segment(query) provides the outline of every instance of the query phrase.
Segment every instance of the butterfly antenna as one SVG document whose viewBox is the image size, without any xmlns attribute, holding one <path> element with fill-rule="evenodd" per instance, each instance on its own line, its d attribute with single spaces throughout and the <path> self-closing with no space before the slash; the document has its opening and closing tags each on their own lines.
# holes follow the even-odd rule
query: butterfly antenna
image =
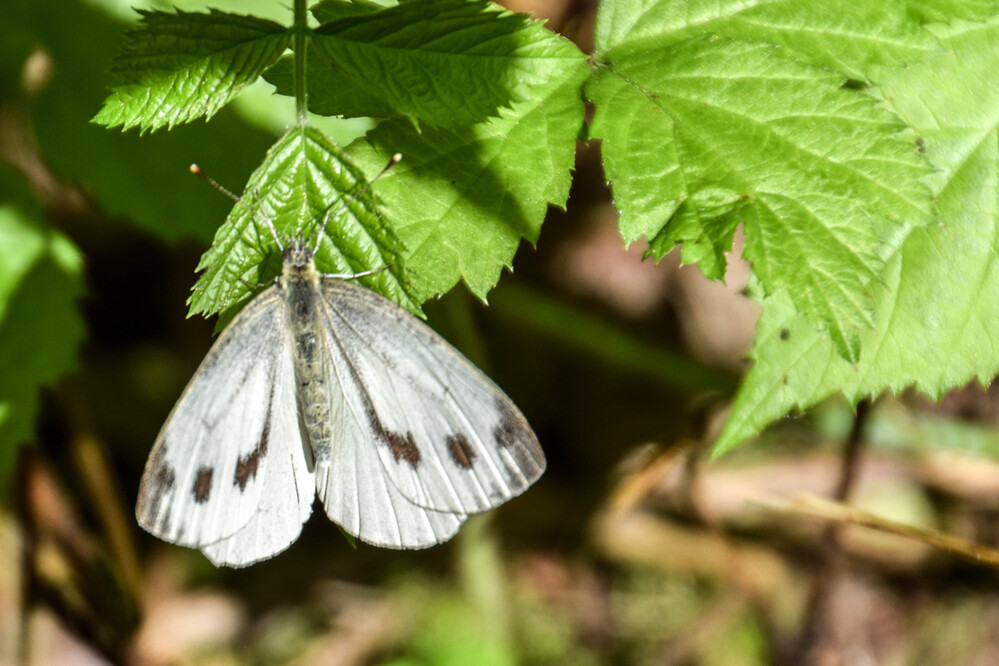
<svg viewBox="0 0 999 666">
<path fill-rule="evenodd" d="M 401 153 L 395 153 L 384 167 L 357 192 L 345 201 L 341 200 L 334 210 L 334 204 L 331 204 L 326 210 L 323 221 L 316 233 L 316 242 L 313 250 L 313 254 L 317 253 L 326 227 L 334 215 L 338 213 L 352 201 L 357 199 L 363 195 L 372 185 L 376 181 L 403 158 Z"/>
<path fill-rule="evenodd" d="M 191 164 L 190 169 L 191 173 L 201 178 L 217 190 L 239 204 L 245 207 L 257 221 L 262 222 L 270 231 L 279 249 L 283 252 L 285 248 L 280 240 L 273 224 L 267 217 L 262 214 L 262 201 L 258 192 L 254 190 L 254 194 L 257 198 L 257 209 L 246 203 L 243 198 L 239 197 L 201 170 L 196 164 Z"/>
</svg>

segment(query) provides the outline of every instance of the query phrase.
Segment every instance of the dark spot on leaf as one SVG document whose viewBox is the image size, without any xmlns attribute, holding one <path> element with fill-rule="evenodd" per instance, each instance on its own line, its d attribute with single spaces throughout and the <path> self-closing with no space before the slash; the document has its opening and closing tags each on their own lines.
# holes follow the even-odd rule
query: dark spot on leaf
<svg viewBox="0 0 999 666">
<path fill-rule="evenodd" d="M 470 469 L 473 465 L 476 455 L 471 446 L 466 436 L 460 433 L 455 435 L 451 435 L 447 437 L 446 444 L 450 455 L 453 461 L 460 467 L 466 469 Z"/>
<path fill-rule="evenodd" d="M 193 488 L 194 497 L 197 504 L 204 504 L 209 498 L 210 494 L 214 469 L 210 467 L 201 467 L 198 472 Z"/>
<path fill-rule="evenodd" d="M 916 148 L 919 153 L 925 153 L 925 142 L 923 138 L 919 137 L 920 138 L 916 138 L 915 143 Z"/>
<path fill-rule="evenodd" d="M 785 328 L 780 330 L 779 336 L 782 341 L 784 341 L 788 340 L 790 336 L 790 331 Z"/>
</svg>

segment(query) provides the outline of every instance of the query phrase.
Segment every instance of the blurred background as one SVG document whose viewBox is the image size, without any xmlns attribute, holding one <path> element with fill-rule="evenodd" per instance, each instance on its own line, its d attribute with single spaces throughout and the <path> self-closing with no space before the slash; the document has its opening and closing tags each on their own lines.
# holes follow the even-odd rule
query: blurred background
<svg viewBox="0 0 999 666">
<path fill-rule="evenodd" d="M 401 552 L 349 545 L 334 525 L 317 515 L 287 552 L 244 570 L 215 569 L 198 552 L 165 544 L 140 531 L 132 517 L 138 480 L 157 431 L 212 341 L 213 321 L 185 318 L 196 264 L 232 204 L 186 171 L 191 161 L 237 191 L 294 116 L 292 106 L 259 83 L 211 120 L 141 137 L 88 124 L 106 94 L 109 67 L 137 5 L 167 9 L 166 4 L 100 0 L 5 0 L 0 40 L 0 294 L 15 294 L 0 311 L 0 664 L 973 664 L 999 664 L 999 555 L 999 394 L 973 385 L 933 403 L 915 393 L 852 406 L 836 400 L 774 426 L 757 440 L 716 461 L 707 450 L 746 364 L 759 307 L 742 294 L 749 274 L 736 242 L 725 283 L 712 283 L 671 255 L 658 265 L 642 261 L 643 246 L 623 247 L 596 145 L 580 145 L 568 209 L 551 209 L 536 247 L 525 244 L 485 306 L 460 287 L 426 307 L 430 322 L 502 386 L 530 420 L 549 459 L 548 471 L 528 493 L 467 524 L 451 543 L 424 551 Z M 596 1 L 517 1 L 505 5 L 547 19 L 548 26 L 590 52 Z M 290 10 L 271 1 L 212 2 L 218 8 L 289 21 Z M 367 130 L 363 121 L 315 121 L 343 144 Z"/>
</svg>

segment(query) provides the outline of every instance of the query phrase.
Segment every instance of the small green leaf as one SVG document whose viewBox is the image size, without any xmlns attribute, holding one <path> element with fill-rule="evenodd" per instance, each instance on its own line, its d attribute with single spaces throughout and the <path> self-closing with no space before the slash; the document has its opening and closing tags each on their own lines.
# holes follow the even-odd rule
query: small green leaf
<svg viewBox="0 0 999 666">
<path fill-rule="evenodd" d="M 484 120 L 515 101 L 512 94 L 526 70 L 535 66 L 531 60 L 549 58 L 546 48 L 552 38 L 540 22 L 528 20 L 525 16 L 506 12 L 485 1 L 447 0 L 416 0 L 380 11 L 345 18 L 320 26 L 312 36 L 308 72 L 310 110 L 321 115 L 388 117 L 401 115 L 429 127 L 465 125 Z M 294 94 L 288 64 L 266 77 L 284 94 Z"/>
<path fill-rule="evenodd" d="M 646 235 L 653 255 L 659 258 L 682 241 L 684 262 L 698 261 L 709 276 L 720 277 L 736 223 L 744 223 L 747 239 L 745 252 L 767 294 L 787 289 L 796 307 L 816 325 L 829 333 L 843 357 L 857 359 L 860 335 L 872 325 L 868 285 L 879 276 L 886 258 L 911 226 L 930 222 L 930 193 L 921 180 L 930 170 L 916 150 L 915 137 L 903 135 L 904 125 L 869 96 L 842 87 L 845 76 L 801 63 L 776 46 L 709 36 L 674 42 L 674 27 L 614 10 L 623 3 L 612 1 L 602 6 L 601 21 L 624 22 L 622 28 L 605 27 L 598 33 L 619 40 L 597 44 L 604 65 L 587 86 L 587 96 L 597 104 L 590 135 L 601 139 L 606 175 L 613 184 L 622 234 L 628 243 Z"/>
<path fill-rule="evenodd" d="M 190 301 L 190 312 L 211 314 L 225 310 L 228 316 L 255 292 L 251 285 L 266 284 L 281 273 L 281 254 L 267 225 L 269 219 L 283 245 L 293 238 L 313 239 L 328 211 L 332 213 L 316 257 L 317 268 L 323 273 L 351 273 L 386 267 L 390 268 L 361 279 L 364 284 L 417 313 L 420 307 L 407 290 L 408 277 L 400 242 L 378 214 L 378 207 L 371 190 L 358 194 L 366 181 L 364 174 L 345 157 L 340 149 L 317 130 L 309 127 L 292 128 L 269 152 L 265 160 L 250 178 L 240 204 L 236 205 L 218 232 L 211 247 L 203 256 L 198 269 L 203 270 Z"/>
<path fill-rule="evenodd" d="M 144 131 L 191 121 L 201 116 L 210 117 L 277 60 L 290 43 L 290 33 L 283 27 L 271 21 L 213 10 L 206 13 L 140 11 L 144 27 L 127 33 L 123 53 L 116 58 L 112 71 L 112 92 L 93 121 L 109 127 L 120 126 L 126 130 L 137 125 Z"/>
<path fill-rule="evenodd" d="M 999 89 L 993 84 L 999 67 L 999 20 L 987 25 L 958 24 L 943 34 L 949 55 L 902 69 L 883 71 L 880 92 L 918 132 L 928 158 L 937 167 L 930 184 L 937 195 L 940 224 L 915 229 L 890 259 L 881 280 L 872 283 L 875 327 L 861 336 L 861 358 L 857 364 L 848 363 L 795 309 L 785 294 L 767 299 L 752 354 L 755 363 L 740 389 L 731 414 L 715 451 L 727 451 L 792 409 L 805 409 L 840 391 L 851 401 L 913 386 L 933 397 L 976 378 L 986 384 L 999 372 L 999 349 L 995 342 L 999 324 L 999 170 Z"/>
<path fill-rule="evenodd" d="M 13 470 L 18 446 L 33 441 L 39 389 L 53 384 L 76 363 L 78 347 L 86 332 L 76 304 L 83 291 L 82 260 L 78 250 L 65 237 L 44 228 L 42 224 L 11 204 L 0 207 L 0 488 L 4 487 Z"/>
<path fill-rule="evenodd" d="M 419 302 L 450 289 L 461 279 L 482 299 L 497 281 L 503 267 L 509 267 L 522 238 L 535 242 L 549 203 L 562 206 L 567 199 L 575 150 L 575 139 L 582 125 L 584 108 L 579 89 L 589 73 L 582 55 L 571 43 L 550 33 L 544 45 L 548 58 L 531 62 L 515 91 L 523 100 L 500 112 L 500 116 L 461 130 L 429 129 L 420 132 L 402 118 L 384 122 L 347 150 L 370 171 L 395 151 L 403 154 L 403 161 L 380 180 L 378 194 L 383 201 L 385 214 L 406 247 L 407 265 L 411 270 L 412 284 Z"/>
</svg>

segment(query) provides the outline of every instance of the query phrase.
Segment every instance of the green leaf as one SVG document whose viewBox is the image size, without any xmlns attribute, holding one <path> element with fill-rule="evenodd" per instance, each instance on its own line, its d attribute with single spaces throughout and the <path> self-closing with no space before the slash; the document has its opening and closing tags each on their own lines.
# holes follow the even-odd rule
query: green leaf
<svg viewBox="0 0 999 666">
<path fill-rule="evenodd" d="M 323 273 L 352 273 L 389 266 L 388 270 L 360 279 L 364 284 L 415 312 L 420 310 L 407 289 L 408 278 L 401 244 L 378 214 L 375 199 L 370 191 L 358 193 L 367 180 L 363 172 L 348 160 L 339 148 L 317 130 L 309 127 L 295 127 L 274 145 L 247 184 L 241 203 L 235 206 L 223 226 L 219 228 L 211 248 L 204 254 L 197 270 L 203 270 L 190 301 L 190 312 L 211 314 L 225 310 L 223 322 L 255 291 L 251 285 L 266 284 L 281 273 L 281 253 L 267 225 L 268 219 L 274 226 L 283 245 L 293 238 L 313 239 L 328 211 L 332 214 L 316 256 L 316 266 Z"/>
<path fill-rule="evenodd" d="M 582 54 L 569 42 L 549 33 L 545 47 L 550 57 L 527 68 L 515 91 L 523 100 L 500 112 L 500 116 L 462 130 L 429 129 L 419 132 L 403 118 L 384 122 L 347 149 L 370 173 L 393 152 L 403 153 L 403 161 L 378 182 L 378 193 L 386 216 L 405 245 L 411 283 L 419 302 L 450 289 L 461 279 L 482 299 L 495 284 L 503 267 L 508 267 L 522 238 L 535 242 L 549 203 L 563 206 L 568 195 L 576 138 L 583 121 L 583 105 L 579 90 L 588 73 Z"/>
<path fill-rule="evenodd" d="M 202 116 L 211 117 L 244 87 L 258 78 L 282 53 L 290 42 L 290 33 L 283 27 L 271 21 L 213 10 L 206 14 L 201 13 L 140 11 L 144 27 L 127 33 L 123 53 L 114 60 L 112 92 L 93 121 L 109 127 L 120 125 L 126 130 L 137 125 L 144 131 L 191 121 Z"/>
<path fill-rule="evenodd" d="M 748 238 L 745 251 L 767 294 L 788 290 L 796 308 L 830 335 L 843 357 L 857 359 L 860 335 L 872 325 L 868 285 L 879 277 L 884 261 L 912 225 L 929 223 L 931 199 L 922 180 L 929 170 L 916 149 L 914 137 L 901 134 L 904 126 L 879 103 L 856 90 L 844 89 L 845 76 L 789 58 L 780 46 L 708 36 L 674 42 L 670 26 L 653 21 L 659 15 L 625 16 L 627 3 L 609 2 L 601 6 L 599 56 L 604 64 L 585 89 L 597 106 L 590 135 L 601 139 L 606 175 L 613 184 L 622 234 L 628 243 L 645 234 L 656 259 L 682 241 L 684 263 L 698 262 L 709 277 L 721 277 L 735 226 L 742 221 Z"/>
<path fill-rule="evenodd" d="M 792 409 L 806 409 L 838 391 L 854 402 L 865 396 L 876 396 L 886 387 L 896 392 L 912 385 L 933 397 L 976 378 L 986 384 L 999 370 L 999 350 L 995 343 L 999 324 L 999 199 L 999 89 L 993 84 L 999 67 L 999 20 L 987 25 L 959 24 L 941 35 L 950 54 L 909 68 L 886 71 L 881 76 L 880 93 L 919 134 L 921 144 L 936 169 L 931 184 L 937 196 L 940 224 L 914 230 L 889 262 L 881 280 L 872 284 L 875 327 L 861 336 L 861 360 L 854 365 L 843 360 L 825 338 L 817 334 L 784 294 L 767 299 L 752 355 L 756 361 L 739 392 L 729 420 L 717 444 L 716 452 L 728 450 Z"/>
<path fill-rule="evenodd" d="M 777 0 L 749 3 L 739 0 L 721 0 L 709 3 L 698 0 L 657 0 L 650 3 L 618 2 L 603 2 L 596 40 L 603 46 L 627 44 L 655 49 L 701 35 L 712 34 L 735 39 L 778 44 L 795 59 L 841 72 L 852 79 L 866 81 L 872 65 L 900 65 L 924 59 L 940 50 L 939 43 L 924 30 L 905 2 L 899 1 L 835 3 L 824 0 Z"/>
<path fill-rule="evenodd" d="M 401 115 L 429 127 L 465 125 L 484 120 L 515 101 L 513 94 L 519 80 L 541 60 L 560 57 L 557 51 L 553 53 L 551 36 L 540 23 L 502 10 L 488 2 L 459 0 L 417 0 L 380 11 L 345 18 L 320 26 L 312 37 L 308 67 L 309 110 L 322 115 L 389 117 Z M 289 62 L 267 76 L 281 94 L 294 94 Z"/>
<path fill-rule="evenodd" d="M 369 0 L 323 0 L 309 9 L 313 16 L 320 24 L 324 24 L 347 17 L 370 13 L 383 10 L 386 6 Z"/>
<path fill-rule="evenodd" d="M 13 205 L 0 205 L 0 488 L 4 486 L 14 468 L 18 446 L 33 441 L 39 391 L 41 387 L 53 384 L 77 362 L 77 349 L 86 331 L 75 303 L 83 291 L 81 255 L 74 245 L 63 236 L 45 228 L 40 222 Z"/>
<path fill-rule="evenodd" d="M 997 9 L 994 0 L 910 0 L 906 4 L 911 15 L 926 22 L 936 22 L 949 23 L 955 19 L 961 19 L 971 21 L 986 21 L 995 15 Z"/>
</svg>

